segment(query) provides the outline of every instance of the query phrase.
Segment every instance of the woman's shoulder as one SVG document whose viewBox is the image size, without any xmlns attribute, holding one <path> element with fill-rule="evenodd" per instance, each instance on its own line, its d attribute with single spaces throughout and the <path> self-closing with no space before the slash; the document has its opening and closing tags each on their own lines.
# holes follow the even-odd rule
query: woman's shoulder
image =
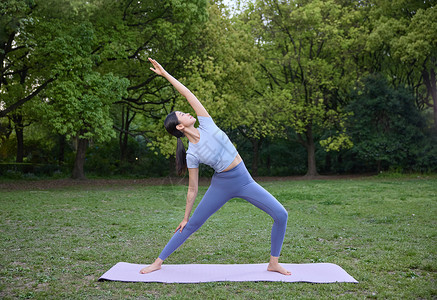
<svg viewBox="0 0 437 300">
<path fill-rule="evenodd" d="M 212 126 L 216 126 L 215 122 L 213 121 L 212 117 L 208 116 L 209 117 L 202 116 L 198 116 L 198 118 L 199 124 L 201 128 L 207 128 Z"/>
<path fill-rule="evenodd" d="M 212 122 L 211 121 L 213 122 L 213 120 L 211 116 L 197 116 L 197 117 L 200 123 L 202 121 L 208 122 Z"/>
</svg>

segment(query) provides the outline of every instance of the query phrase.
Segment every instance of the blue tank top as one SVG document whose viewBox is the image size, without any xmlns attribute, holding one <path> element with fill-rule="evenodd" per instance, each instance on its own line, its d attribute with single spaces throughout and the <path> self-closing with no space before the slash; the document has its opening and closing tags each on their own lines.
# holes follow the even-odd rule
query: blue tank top
<svg viewBox="0 0 437 300">
<path fill-rule="evenodd" d="M 214 169 L 218 173 L 226 169 L 234 160 L 238 153 L 236 149 L 227 136 L 214 122 L 211 117 L 206 117 L 198 116 L 199 125 L 198 129 L 200 134 L 200 140 L 197 144 L 189 143 L 186 158 L 188 168 L 198 168 L 200 163 L 208 165 Z"/>
</svg>

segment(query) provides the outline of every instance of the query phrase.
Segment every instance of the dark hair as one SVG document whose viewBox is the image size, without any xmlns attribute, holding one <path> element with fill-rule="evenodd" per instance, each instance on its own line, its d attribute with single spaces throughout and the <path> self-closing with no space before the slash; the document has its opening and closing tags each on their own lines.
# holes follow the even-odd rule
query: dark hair
<svg viewBox="0 0 437 300">
<path fill-rule="evenodd" d="M 175 113 L 176 112 L 172 112 L 168 115 L 164 121 L 164 125 L 167 131 L 171 134 L 177 138 L 176 161 L 176 165 L 177 175 L 184 175 L 187 169 L 186 158 L 186 153 L 184 145 L 180 137 L 184 137 L 184 134 L 175 127 L 179 124 L 179 122 Z"/>
</svg>

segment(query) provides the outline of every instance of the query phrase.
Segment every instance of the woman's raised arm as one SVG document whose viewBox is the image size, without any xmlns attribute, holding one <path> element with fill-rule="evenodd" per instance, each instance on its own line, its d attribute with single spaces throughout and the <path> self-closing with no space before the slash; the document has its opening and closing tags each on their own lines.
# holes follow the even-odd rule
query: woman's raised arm
<svg viewBox="0 0 437 300">
<path fill-rule="evenodd" d="M 197 116 L 209 117 L 208 113 L 201 103 L 192 92 L 176 79 L 171 75 L 167 72 L 165 70 L 156 60 L 149 58 L 149 61 L 153 64 L 154 68 L 149 68 L 154 72 L 159 75 L 167 79 L 178 91 L 181 95 L 185 97 L 195 112 Z"/>
</svg>

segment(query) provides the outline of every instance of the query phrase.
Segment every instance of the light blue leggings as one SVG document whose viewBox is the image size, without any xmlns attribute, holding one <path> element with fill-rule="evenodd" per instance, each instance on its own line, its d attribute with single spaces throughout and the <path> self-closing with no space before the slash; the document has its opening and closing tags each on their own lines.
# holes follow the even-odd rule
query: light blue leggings
<svg viewBox="0 0 437 300">
<path fill-rule="evenodd" d="M 284 207 L 268 192 L 253 180 L 242 161 L 239 165 L 227 172 L 215 173 L 212 178 L 211 185 L 200 202 L 186 225 L 181 232 L 177 231 L 170 240 L 161 253 L 159 258 L 164 260 L 180 246 L 184 243 L 187 238 L 203 225 L 205 221 L 228 201 L 233 198 L 242 198 L 246 200 L 267 213 L 272 217 L 274 221 L 271 233 L 271 255 L 277 257 L 280 255 L 286 229 L 288 214 Z"/>
</svg>

